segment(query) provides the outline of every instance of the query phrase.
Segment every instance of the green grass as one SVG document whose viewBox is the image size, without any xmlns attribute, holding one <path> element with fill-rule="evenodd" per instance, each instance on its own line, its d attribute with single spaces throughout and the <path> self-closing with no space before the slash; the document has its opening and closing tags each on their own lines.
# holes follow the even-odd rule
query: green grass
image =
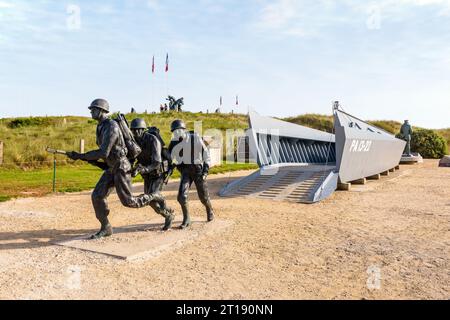
<svg viewBox="0 0 450 320">
<path fill-rule="evenodd" d="M 329 132 L 333 132 L 334 127 L 334 123 L 333 116 L 316 114 L 307 114 L 294 117 L 290 117 L 283 120 L 316 129 L 323 131 Z M 373 120 L 368 122 L 373 125 L 381 128 L 393 134 L 395 134 L 399 132 L 402 123 L 398 122 L 389 120 Z"/>
<path fill-rule="evenodd" d="M 0 202 L 3 202 L 8 201 L 12 198 L 10 196 L 0 195 Z"/>
<path fill-rule="evenodd" d="M 446 128 L 448 129 L 442 129 L 436 130 L 437 132 L 445 138 L 448 143 L 448 147 L 450 151 L 450 128 Z"/>
<path fill-rule="evenodd" d="M 46 168 L 34 169 L 26 171 L 17 168 L 15 169 L 0 169 L 0 202 L 9 200 L 16 197 L 41 196 L 51 193 L 53 184 L 52 180 L 53 176 L 53 169 Z M 93 189 L 102 173 L 101 170 L 93 166 L 84 164 L 76 166 L 65 166 L 57 167 L 57 171 L 56 188 L 57 192 L 78 192 Z M 211 174 L 215 174 L 240 170 L 249 170 L 258 168 L 253 164 L 225 164 L 221 166 L 211 168 Z M 176 170 L 171 178 L 178 178 L 180 173 Z M 142 182 L 142 178 L 139 175 L 133 182 Z"/>
<path fill-rule="evenodd" d="M 48 167 L 52 166 L 53 156 L 45 151 L 47 146 L 62 150 L 79 150 L 80 139 L 85 139 L 85 150 L 91 150 L 96 148 L 95 138 L 96 122 L 87 117 L 79 117 L 67 116 L 65 117 L 40 117 L 5 119 L 0 119 L 0 140 L 4 142 L 4 168 L 20 168 L 24 169 Z M 202 121 L 202 126 L 204 131 L 212 128 L 221 130 L 223 136 L 226 129 L 246 129 L 248 125 L 247 116 L 239 114 L 210 114 L 183 112 L 185 113 L 176 113 L 168 112 L 161 114 L 140 114 L 126 115 L 129 121 L 136 117 L 144 118 L 149 126 L 156 126 L 160 128 L 162 137 L 166 142 L 170 142 L 170 125 L 173 120 L 180 118 L 186 122 L 188 129 L 193 130 L 195 121 Z M 73 164 L 73 162 L 65 160 L 69 164 Z"/>
<path fill-rule="evenodd" d="M 4 161 L 3 168 L 20 168 L 24 169 L 39 168 L 51 168 L 53 156 L 44 150 L 48 146 L 63 150 L 79 150 L 80 139 L 85 139 L 85 150 L 91 150 L 96 148 L 95 137 L 96 122 L 88 117 L 65 116 L 67 117 L 41 117 L 19 118 L 8 118 L 0 119 L 0 140 L 4 142 Z M 136 117 L 141 117 L 145 119 L 148 126 L 156 126 L 160 128 L 162 137 L 168 143 L 170 139 L 170 123 L 177 118 L 183 119 L 187 124 L 189 129 L 193 129 L 195 121 L 202 121 L 203 130 L 218 129 L 224 134 L 226 129 L 246 129 L 248 125 L 247 115 L 238 114 L 210 114 L 185 112 L 179 113 L 168 112 L 168 113 L 126 115 L 129 121 Z M 333 117 L 328 115 L 312 114 L 307 114 L 283 119 L 290 122 L 329 132 L 333 131 Z M 401 123 L 387 120 L 369 121 L 369 122 L 391 133 L 398 133 Z M 450 142 L 450 129 L 435 130 L 441 134 Z M 74 165 L 72 161 L 61 158 L 62 164 Z"/>
<path fill-rule="evenodd" d="M 96 122 L 88 117 L 64 116 L 66 117 L 45 117 L 11 118 L 0 119 L 0 140 L 4 142 L 4 163 L 0 168 L 0 201 L 6 201 L 14 197 L 34 195 L 43 195 L 52 192 L 52 172 L 53 156 L 44 150 L 48 146 L 63 150 L 79 150 L 80 139 L 85 139 L 85 151 L 96 149 L 95 136 Z M 156 126 L 160 128 L 163 139 L 168 143 L 170 139 L 170 125 L 173 120 L 180 118 L 187 123 L 188 129 L 193 130 L 195 121 L 201 121 L 203 130 L 214 129 L 219 129 L 224 136 L 226 129 L 245 129 L 249 126 L 247 116 L 242 114 L 210 114 L 185 112 L 181 113 L 167 113 L 126 115 L 129 121 L 136 117 L 143 117 L 149 126 Z M 94 187 L 102 172 L 97 168 L 68 160 L 64 157 L 58 155 L 57 192 L 72 192 L 88 190 Z M 298 116 L 282 119 L 290 122 L 325 131 L 332 132 L 333 128 L 333 117 L 328 115 L 312 114 L 306 114 Z M 211 169 L 211 174 L 246 169 L 255 169 L 256 165 L 241 164 L 225 165 Z M 387 131 L 395 134 L 399 131 L 401 123 L 395 121 L 384 120 L 369 122 Z M 450 129 L 436 130 L 450 142 Z M 173 177 L 178 177 L 176 171 Z"/>
<path fill-rule="evenodd" d="M 290 117 L 282 120 L 301 125 L 305 126 L 319 130 L 329 132 L 333 132 L 334 125 L 333 122 L 333 116 L 316 114 L 307 114 L 294 117 Z"/>
</svg>

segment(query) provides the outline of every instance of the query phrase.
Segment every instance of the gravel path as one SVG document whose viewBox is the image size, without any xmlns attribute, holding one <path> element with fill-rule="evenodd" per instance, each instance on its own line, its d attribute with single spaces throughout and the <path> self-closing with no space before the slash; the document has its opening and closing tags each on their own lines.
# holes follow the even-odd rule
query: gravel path
<svg viewBox="0 0 450 320">
<path fill-rule="evenodd" d="M 310 205 L 237 198 L 229 199 L 216 196 L 218 191 L 226 182 L 249 173 L 238 172 L 210 177 L 214 206 L 219 217 L 235 222 L 226 232 L 210 236 L 146 262 L 126 262 L 102 255 L 52 245 L 51 241 L 68 239 L 94 231 L 98 226 L 91 206 L 89 193 L 71 194 L 14 200 L 0 204 L 0 299 L 255 299 L 450 299 L 450 169 L 437 167 L 437 161 L 427 161 L 422 165 L 400 167 L 405 174 L 398 178 L 371 182 L 364 192 L 337 192 L 330 198 L 318 204 Z M 114 194 L 110 200 L 112 211 L 112 222 L 115 227 L 143 223 L 156 217 L 150 209 L 135 210 L 123 208 Z M 171 182 L 166 192 L 169 203 L 181 215 L 176 201 L 176 182 Z M 193 193 L 191 206 L 194 216 L 206 218 L 200 203 Z"/>
</svg>

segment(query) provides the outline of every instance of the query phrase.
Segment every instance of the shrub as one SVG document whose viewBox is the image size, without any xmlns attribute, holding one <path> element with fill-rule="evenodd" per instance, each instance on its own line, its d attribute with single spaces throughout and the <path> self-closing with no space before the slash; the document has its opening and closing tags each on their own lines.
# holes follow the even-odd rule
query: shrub
<svg viewBox="0 0 450 320">
<path fill-rule="evenodd" d="M 420 129 L 413 132 L 411 139 L 411 148 L 412 152 L 417 152 L 421 154 L 425 158 L 435 159 L 439 159 L 448 153 L 448 149 L 447 142 L 443 137 L 434 131 L 425 129 Z M 400 139 L 400 134 L 396 136 Z"/>
<path fill-rule="evenodd" d="M 55 120 L 53 118 L 43 117 L 31 117 L 27 118 L 17 118 L 13 120 L 10 121 L 7 125 L 10 129 L 14 129 L 18 128 L 36 126 L 44 126 L 52 124 Z"/>
</svg>

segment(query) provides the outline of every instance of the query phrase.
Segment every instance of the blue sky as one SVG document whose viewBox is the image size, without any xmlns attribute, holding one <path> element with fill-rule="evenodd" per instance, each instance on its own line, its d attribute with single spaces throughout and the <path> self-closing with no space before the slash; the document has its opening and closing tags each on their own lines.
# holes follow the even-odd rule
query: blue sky
<svg viewBox="0 0 450 320">
<path fill-rule="evenodd" d="M 246 112 L 249 106 L 264 115 L 288 116 L 306 113 L 331 113 L 332 100 L 340 100 L 346 111 L 366 119 L 410 119 L 413 124 L 433 128 L 450 127 L 450 0 L 381 0 L 377 1 L 285 0 L 191 0 L 44 1 L 0 0 L 0 117 L 39 115 L 89 115 L 86 107 L 94 98 L 103 97 L 109 100 L 114 110 L 128 111 L 133 106 L 139 111 L 155 111 L 167 92 L 185 99 L 186 109 L 192 111 L 213 109 L 219 105 L 219 97 L 223 95 L 223 111 Z M 166 51 L 170 56 L 170 71 L 166 77 L 163 69 Z M 154 54 L 156 61 L 156 75 L 151 75 L 151 61 Z M 234 106 L 236 93 L 240 101 L 239 109 Z"/>
</svg>

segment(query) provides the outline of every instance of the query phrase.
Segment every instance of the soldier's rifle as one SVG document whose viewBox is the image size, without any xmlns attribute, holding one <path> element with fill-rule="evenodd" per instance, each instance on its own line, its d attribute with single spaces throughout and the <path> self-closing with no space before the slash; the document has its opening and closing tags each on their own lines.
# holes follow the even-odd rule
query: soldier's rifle
<svg viewBox="0 0 450 320">
<path fill-rule="evenodd" d="M 79 159 L 86 162 L 99 168 L 103 170 L 107 170 L 108 168 L 107 164 L 103 162 L 91 160 L 85 160 Z M 49 153 L 56 155 L 56 154 L 63 155 L 67 156 L 68 152 L 63 150 L 59 150 L 48 147 L 47 146 L 46 151 Z"/>
<path fill-rule="evenodd" d="M 171 176 L 172 176 L 175 167 L 174 166 L 170 166 L 169 170 L 165 172 L 164 184 L 167 185 Z"/>
</svg>

